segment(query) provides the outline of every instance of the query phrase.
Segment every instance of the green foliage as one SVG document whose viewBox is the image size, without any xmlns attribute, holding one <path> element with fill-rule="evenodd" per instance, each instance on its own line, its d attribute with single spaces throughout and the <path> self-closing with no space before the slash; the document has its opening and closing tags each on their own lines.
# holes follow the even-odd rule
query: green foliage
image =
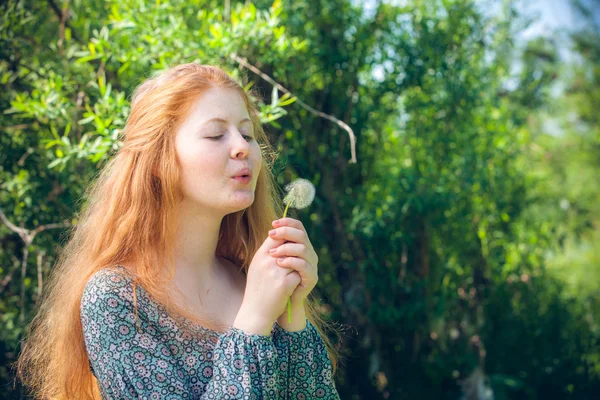
<svg viewBox="0 0 600 400">
<path fill-rule="evenodd" d="M 598 182 L 600 121 L 594 107 L 600 101 L 598 32 L 582 32 L 573 37 L 583 62 L 576 67 L 561 60 L 551 38 L 535 39 L 519 54 L 514 43 L 524 20 L 511 2 L 504 2 L 493 16 L 481 11 L 484 3 L 465 0 L 382 2 L 370 11 L 345 0 L 232 2 L 228 17 L 219 1 L 72 1 L 68 3 L 10 0 L 1 5 L 0 26 L 0 107 L 0 150 L 0 208 L 15 225 L 31 228 L 73 219 L 82 202 L 81 193 L 119 146 L 133 89 L 147 77 L 171 65 L 191 61 L 219 65 L 241 80 L 240 69 L 232 54 L 242 57 L 293 93 L 284 93 L 250 72 L 247 88 L 258 87 L 261 119 L 281 156 L 274 169 L 281 186 L 296 178 L 309 178 L 318 189 L 309 215 L 298 212 L 320 257 L 320 284 L 315 290 L 328 317 L 357 329 L 358 337 L 345 336 L 340 344 L 347 357 L 336 382 L 342 398 L 459 398 L 462 381 L 481 365 L 496 399 L 589 398 L 600 390 L 598 259 Z M 61 229 L 40 233 L 29 247 L 25 280 L 19 274 L 25 244 L 4 223 L 0 227 L 0 285 L 10 276 L 0 298 L 2 366 L 12 362 L 39 297 L 37 266 L 46 277 L 66 237 Z M 357 137 L 357 164 L 350 164 L 349 136 L 339 126 L 306 110 L 298 100 L 349 124 Z M 557 119 L 564 135 L 548 136 L 544 122 L 550 116 Z M 562 97 L 552 98 L 551 89 L 557 81 L 567 88 Z M 4 366 L 0 374 L 7 383 L 12 373 Z M 516 57 L 522 67 L 518 73 L 511 72 Z M 61 19 L 64 6 L 69 18 Z"/>
</svg>

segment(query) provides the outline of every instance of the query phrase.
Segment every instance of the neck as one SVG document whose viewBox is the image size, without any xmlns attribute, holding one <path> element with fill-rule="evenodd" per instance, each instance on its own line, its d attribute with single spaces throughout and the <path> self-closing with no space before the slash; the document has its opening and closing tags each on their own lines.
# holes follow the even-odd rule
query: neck
<svg viewBox="0 0 600 400">
<path fill-rule="evenodd" d="M 216 249 L 223 216 L 216 214 L 213 210 L 200 208 L 183 200 L 178 211 L 178 227 L 176 231 L 174 245 L 174 257 L 176 270 L 175 280 L 182 290 L 197 292 L 200 288 L 209 287 L 221 273 L 221 263 L 216 255 Z"/>
</svg>

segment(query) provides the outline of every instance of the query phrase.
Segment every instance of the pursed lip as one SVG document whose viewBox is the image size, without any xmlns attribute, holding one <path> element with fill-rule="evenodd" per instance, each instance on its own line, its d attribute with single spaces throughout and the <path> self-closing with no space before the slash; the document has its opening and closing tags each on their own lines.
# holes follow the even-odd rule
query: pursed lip
<svg viewBox="0 0 600 400">
<path fill-rule="evenodd" d="M 240 177 L 246 175 L 249 177 L 253 176 L 252 175 L 251 170 L 248 168 L 244 168 L 240 170 L 231 178 Z"/>
</svg>

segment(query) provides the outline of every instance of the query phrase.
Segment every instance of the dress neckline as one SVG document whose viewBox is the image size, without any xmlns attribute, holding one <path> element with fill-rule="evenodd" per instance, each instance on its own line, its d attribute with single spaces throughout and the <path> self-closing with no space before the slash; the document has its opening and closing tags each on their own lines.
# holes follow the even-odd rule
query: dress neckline
<svg viewBox="0 0 600 400">
<path fill-rule="evenodd" d="M 160 304 L 153 300 L 146 290 L 140 285 L 136 285 L 136 290 L 139 287 L 153 304 L 162 311 L 164 311 L 176 324 L 179 322 L 183 323 L 191 332 L 189 332 L 199 337 L 205 337 L 208 335 L 213 343 L 214 345 L 218 341 L 218 337 L 229 331 L 250 336 L 261 338 L 269 338 L 273 335 L 264 335 L 253 333 L 249 333 L 239 329 L 231 325 L 228 325 L 228 329 L 223 332 L 213 330 L 205 327 L 199 324 L 196 324 L 189 320 L 183 317 L 175 319 L 172 315 L 168 314 L 163 305 Z M 131 272 L 124 266 L 120 264 L 117 264 L 113 266 L 123 270 L 131 277 Z M 280 331 L 284 330 L 275 320 L 274 324 L 274 328 L 276 331 Z M 295 334 L 300 332 L 291 332 Z"/>
<path fill-rule="evenodd" d="M 227 331 L 223 332 L 213 330 L 198 324 L 196 324 L 186 318 L 180 317 L 181 318 L 176 318 L 169 314 L 163 305 L 158 303 L 153 299 L 151 297 L 144 287 L 140 285 L 135 285 L 136 291 L 139 289 L 144 293 L 150 302 L 161 311 L 166 313 L 168 317 L 178 324 L 178 323 L 182 323 L 191 331 L 193 331 L 189 333 L 200 334 L 209 334 L 216 337 L 221 335 Z M 120 264 L 117 264 L 112 267 L 117 267 L 118 269 L 123 270 L 129 275 L 129 278 L 131 278 L 131 272 L 124 266 Z M 228 326 L 228 329 L 234 328 L 232 326 Z"/>
</svg>

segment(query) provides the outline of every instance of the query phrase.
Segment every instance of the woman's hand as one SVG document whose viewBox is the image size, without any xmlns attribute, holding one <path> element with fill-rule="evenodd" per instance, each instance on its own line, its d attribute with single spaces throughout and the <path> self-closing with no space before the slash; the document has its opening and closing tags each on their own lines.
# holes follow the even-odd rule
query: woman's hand
<svg viewBox="0 0 600 400">
<path fill-rule="evenodd" d="M 283 268 L 277 263 L 277 259 L 271 256 L 269 250 L 284 244 L 285 240 L 280 240 L 267 237 L 261 246 L 256 252 L 250 265 L 246 279 L 246 286 L 241 307 L 232 326 L 250 333 L 265 335 L 270 335 L 273 324 L 285 311 L 287 301 L 301 282 L 301 275 L 293 269 Z"/>
<path fill-rule="evenodd" d="M 301 278 L 301 281 L 292 294 L 291 297 L 292 308 L 304 306 L 304 301 L 316 285 L 318 281 L 318 257 L 308 237 L 308 235 L 302 223 L 298 220 L 287 217 L 272 222 L 275 229 L 269 232 L 269 236 L 276 240 L 283 240 L 286 242 L 270 250 L 271 256 L 277 258 L 284 258 L 281 260 L 277 259 L 277 264 L 282 267 L 292 269 L 298 272 Z"/>
</svg>

